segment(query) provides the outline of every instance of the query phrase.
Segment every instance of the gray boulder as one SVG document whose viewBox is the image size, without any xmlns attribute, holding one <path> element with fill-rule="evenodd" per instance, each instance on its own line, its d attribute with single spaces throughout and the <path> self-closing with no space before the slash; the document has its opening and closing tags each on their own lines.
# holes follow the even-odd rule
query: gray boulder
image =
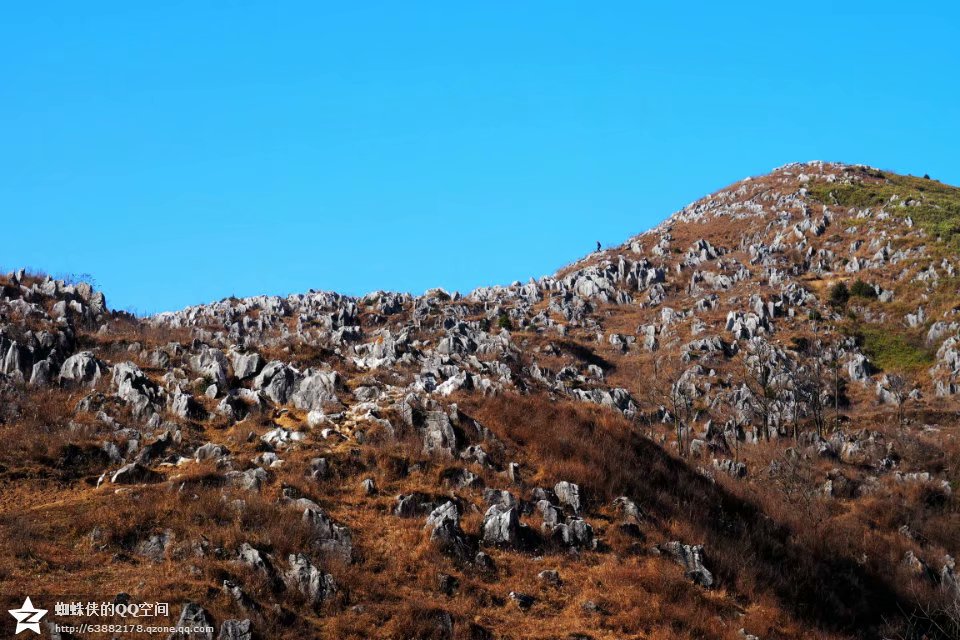
<svg viewBox="0 0 960 640">
<path fill-rule="evenodd" d="M 25 380 L 27 374 L 31 373 L 32 369 L 32 351 L 29 347 L 19 345 L 17 341 L 13 341 L 9 346 L 5 355 L 3 353 L 3 347 L 0 343 L 0 372 L 9 375 L 14 376 L 21 380 Z"/>
<path fill-rule="evenodd" d="M 112 382 L 117 390 L 117 394 L 131 409 L 135 417 L 142 419 L 147 419 L 156 412 L 155 403 L 159 402 L 162 396 L 162 390 L 154 383 L 132 362 L 123 362 L 114 366 L 112 373 Z"/>
<path fill-rule="evenodd" d="M 194 453 L 194 457 L 197 461 L 210 460 L 220 460 L 228 456 L 230 452 L 224 445 L 209 442 L 198 447 Z"/>
<path fill-rule="evenodd" d="M 135 461 L 144 465 L 148 464 L 164 455 L 174 442 L 174 435 L 169 431 L 165 431 L 162 435 L 152 442 L 141 449 L 137 455 Z"/>
<path fill-rule="evenodd" d="M 562 583 L 559 573 L 555 570 L 544 570 L 537 574 L 538 580 L 552 586 L 560 587 Z"/>
<path fill-rule="evenodd" d="M 431 529 L 431 541 L 445 554 L 464 564 L 468 562 L 473 554 L 473 548 L 469 539 L 460 527 L 459 520 L 460 516 L 458 508 L 451 500 L 433 510 L 427 519 L 426 526 Z"/>
<path fill-rule="evenodd" d="M 553 540 L 561 545 L 580 548 L 592 548 L 594 545 L 594 538 L 592 526 L 580 518 L 570 518 L 566 523 L 562 523 L 555 526 L 552 531 L 552 536 Z"/>
<path fill-rule="evenodd" d="M 484 490 L 483 496 L 486 503 L 490 506 L 499 506 L 505 509 L 517 506 L 517 500 L 510 491 L 489 488 Z"/>
<path fill-rule="evenodd" d="M 306 508 L 303 513 L 303 521 L 315 535 L 314 542 L 323 552 L 339 557 L 345 562 L 350 562 L 352 551 L 352 540 L 350 528 L 336 524 L 325 512 L 316 508 Z"/>
<path fill-rule="evenodd" d="M 536 599 L 533 596 L 519 592 L 511 591 L 509 594 L 510 599 L 517 605 L 520 610 L 527 611 L 536 603 Z"/>
<path fill-rule="evenodd" d="M 559 510 L 548 500 L 542 499 L 537 502 L 537 509 L 541 515 L 543 522 L 543 526 L 548 529 L 552 528 L 560 523 L 561 515 Z"/>
<path fill-rule="evenodd" d="M 85 351 L 73 355 L 66 359 L 60 369 L 59 378 L 62 383 L 71 383 L 81 385 L 94 385 L 100 378 L 106 370 L 106 366 L 94 356 L 93 352 Z"/>
<path fill-rule="evenodd" d="M 311 605 L 317 605 L 331 597 L 336 593 L 337 587 L 332 575 L 325 574 L 310 561 L 308 557 L 302 554 L 290 554 L 288 558 L 290 568 L 284 575 L 284 581 L 289 588 L 299 591 Z"/>
<path fill-rule="evenodd" d="M 325 405 L 339 402 L 335 391 L 340 383 L 340 377 L 335 371 L 310 373 L 301 380 L 292 396 L 292 403 L 298 408 L 306 410 L 322 410 Z"/>
<path fill-rule="evenodd" d="M 179 628 L 190 628 L 195 630 L 189 632 L 181 631 L 176 631 L 168 636 L 168 640 L 213 640 L 214 636 L 213 631 L 213 624 L 207 612 L 198 604 L 190 602 L 183 605 L 180 616 L 175 626 Z M 195 629 L 209 629 L 209 631 L 198 631 Z"/>
<path fill-rule="evenodd" d="M 166 551 L 170 544 L 172 537 L 171 532 L 165 531 L 148 537 L 137 545 L 135 550 L 137 554 L 158 563 L 164 559 Z"/>
<path fill-rule="evenodd" d="M 423 493 L 415 492 L 410 494 L 402 494 L 397 496 L 395 505 L 393 511 L 394 515 L 406 518 L 414 517 L 429 513 L 436 508 L 437 504 L 429 495 Z"/>
<path fill-rule="evenodd" d="M 560 504 L 570 507 L 575 513 L 579 513 L 581 507 L 580 490 L 578 485 L 566 481 L 562 481 L 555 484 L 554 491 Z"/>
<path fill-rule="evenodd" d="M 218 636 L 218 640 L 252 640 L 253 636 L 251 621 L 248 619 L 241 620 L 231 619 L 223 622 Z"/>
<path fill-rule="evenodd" d="M 170 407 L 172 412 L 179 417 L 187 419 L 200 419 L 204 417 L 205 412 L 202 406 L 190 394 L 178 392 L 172 395 L 170 401 Z"/>
<path fill-rule="evenodd" d="M 505 508 L 500 505 L 493 505 L 486 511 L 482 525 L 482 541 L 486 544 L 500 546 L 516 546 L 520 540 L 520 525 L 517 510 L 513 508 Z"/>
<path fill-rule="evenodd" d="M 448 415 L 440 410 L 432 408 L 425 408 L 423 404 L 415 395 L 411 394 L 395 406 L 405 422 L 416 429 L 420 436 L 423 443 L 423 452 L 429 455 L 441 455 L 455 457 L 461 446 L 457 433 Z"/>
<path fill-rule="evenodd" d="M 138 463 L 134 462 L 126 465 L 117 470 L 110 478 L 111 483 L 118 484 L 143 484 L 159 482 L 164 476 Z"/>
<path fill-rule="evenodd" d="M 54 363 L 49 359 L 37 361 L 32 368 L 29 383 L 37 386 L 50 384 L 53 377 Z"/>
<path fill-rule="evenodd" d="M 635 502 L 626 496 L 621 496 L 614 500 L 613 505 L 615 509 L 619 512 L 622 517 L 624 522 L 631 522 L 638 523 L 643 520 L 643 512 Z"/>
<path fill-rule="evenodd" d="M 428 411 L 425 416 L 423 425 L 420 431 L 423 442 L 423 449 L 425 453 L 430 454 L 454 455 L 458 448 L 457 436 L 448 416 L 443 411 Z"/>
<path fill-rule="evenodd" d="M 269 557 L 248 543 L 243 542 L 238 551 L 238 561 L 254 570 L 270 580 L 274 580 L 276 576 L 276 571 Z"/>
<path fill-rule="evenodd" d="M 854 354 L 851 358 L 847 366 L 849 378 L 853 381 L 857 381 L 862 382 L 868 379 L 873 369 L 865 356 L 861 354 Z"/>
<path fill-rule="evenodd" d="M 431 511 L 426 520 L 426 526 L 430 528 L 434 528 L 444 520 L 452 520 L 454 523 L 459 524 L 460 514 L 456 504 L 452 501 L 448 501 Z"/>
<path fill-rule="evenodd" d="M 238 379 L 243 380 L 256 376 L 264 366 L 264 362 L 259 353 L 253 352 L 243 353 L 231 351 L 230 356 L 234 374 Z"/>
<path fill-rule="evenodd" d="M 253 379 L 253 389 L 263 391 L 266 396 L 276 404 L 286 404 L 293 394 L 296 388 L 299 374 L 296 370 L 280 361 L 272 361 Z"/>
<path fill-rule="evenodd" d="M 709 588 L 713 586 L 714 580 L 711 572 L 703 564 L 703 547 L 699 545 L 686 545 L 676 541 L 672 541 L 659 546 L 660 551 L 667 553 L 679 564 L 685 568 L 687 577 L 697 584 Z"/>
<path fill-rule="evenodd" d="M 712 466 L 717 470 L 727 474 L 735 478 L 742 478 L 747 476 L 747 468 L 745 464 L 731 459 L 718 459 L 714 458 L 712 461 Z"/>
<path fill-rule="evenodd" d="M 226 356 L 218 349 L 208 347 L 204 347 L 198 354 L 190 358 L 190 366 L 197 373 L 203 376 L 219 387 L 225 389 L 228 385 L 228 362 Z"/>
<path fill-rule="evenodd" d="M 267 483 L 268 479 L 267 473 L 263 468 L 258 467 L 253 469 L 249 469 L 245 471 L 231 471 L 224 474 L 224 478 L 227 485 L 233 487 L 249 491 L 259 492 L 263 486 Z"/>
</svg>

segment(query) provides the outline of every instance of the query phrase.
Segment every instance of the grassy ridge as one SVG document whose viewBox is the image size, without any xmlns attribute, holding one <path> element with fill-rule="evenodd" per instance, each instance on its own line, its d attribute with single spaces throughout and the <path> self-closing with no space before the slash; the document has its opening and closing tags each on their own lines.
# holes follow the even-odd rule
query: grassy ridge
<svg viewBox="0 0 960 640">
<path fill-rule="evenodd" d="M 939 236 L 946 242 L 960 247 L 960 188 L 949 186 L 932 179 L 904 176 L 882 171 L 868 170 L 862 183 L 837 183 L 817 182 L 808 187 L 809 196 L 825 204 L 859 208 L 878 207 L 898 207 L 911 200 L 917 203 L 903 208 L 909 214 L 916 224 L 933 236 Z"/>
</svg>

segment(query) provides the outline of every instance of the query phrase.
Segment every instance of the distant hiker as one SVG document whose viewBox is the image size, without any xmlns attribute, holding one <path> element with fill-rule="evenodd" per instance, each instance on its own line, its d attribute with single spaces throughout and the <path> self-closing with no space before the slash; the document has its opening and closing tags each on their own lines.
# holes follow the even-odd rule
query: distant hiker
<svg viewBox="0 0 960 640">
<path fill-rule="evenodd" d="M 597 246 L 596 251 L 599 252 L 601 251 L 601 245 L 600 241 L 597 241 Z"/>
</svg>

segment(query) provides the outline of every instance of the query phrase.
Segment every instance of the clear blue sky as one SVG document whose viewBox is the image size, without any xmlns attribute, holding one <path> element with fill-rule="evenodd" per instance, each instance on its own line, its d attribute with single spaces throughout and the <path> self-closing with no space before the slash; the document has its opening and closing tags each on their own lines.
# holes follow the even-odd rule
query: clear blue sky
<svg viewBox="0 0 960 640">
<path fill-rule="evenodd" d="M 147 313 L 238 295 L 329 289 L 357 295 L 378 288 L 420 292 L 435 285 L 460 290 L 547 274 L 593 249 L 595 241 L 617 244 L 707 192 L 790 161 L 818 159 L 861 162 L 960 184 L 960 13 L 955 2 L 648 3 L 486 2 L 123 2 L 6 3 L 0 23 L 0 265 L 93 275 L 113 307 Z"/>
</svg>

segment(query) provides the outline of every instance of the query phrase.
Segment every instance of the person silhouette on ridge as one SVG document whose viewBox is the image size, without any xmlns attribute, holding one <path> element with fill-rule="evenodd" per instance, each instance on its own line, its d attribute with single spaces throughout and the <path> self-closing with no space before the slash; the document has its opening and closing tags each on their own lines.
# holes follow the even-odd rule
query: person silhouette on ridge
<svg viewBox="0 0 960 640">
<path fill-rule="evenodd" d="M 597 246 L 596 251 L 599 252 L 601 251 L 601 245 L 600 241 L 597 241 Z"/>
</svg>

